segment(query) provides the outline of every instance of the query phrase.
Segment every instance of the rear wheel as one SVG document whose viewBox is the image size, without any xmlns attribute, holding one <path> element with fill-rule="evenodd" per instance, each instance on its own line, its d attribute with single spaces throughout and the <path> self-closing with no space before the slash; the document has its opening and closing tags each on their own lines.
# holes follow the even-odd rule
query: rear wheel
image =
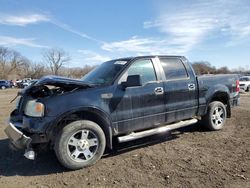
<svg viewBox="0 0 250 188">
<path fill-rule="evenodd" d="M 6 89 L 6 86 L 1 86 L 1 89 Z"/>
<path fill-rule="evenodd" d="M 246 90 L 248 92 L 250 92 L 250 86 L 248 86 Z"/>
<path fill-rule="evenodd" d="M 213 101 L 215 102 L 210 103 L 208 109 L 207 114 L 205 115 L 203 119 L 203 123 L 205 124 L 206 128 L 212 131 L 214 131 L 221 130 L 223 127 L 226 121 L 227 113 L 226 108 L 224 104 L 218 101 Z"/>
<path fill-rule="evenodd" d="M 74 170 L 90 166 L 96 163 L 100 159 L 104 152 L 106 144 L 105 136 L 103 131 L 98 124 L 91 121 L 85 120 L 76 121 L 71 123 L 64 127 L 57 137 L 54 150 L 60 163 L 67 168 Z"/>
</svg>

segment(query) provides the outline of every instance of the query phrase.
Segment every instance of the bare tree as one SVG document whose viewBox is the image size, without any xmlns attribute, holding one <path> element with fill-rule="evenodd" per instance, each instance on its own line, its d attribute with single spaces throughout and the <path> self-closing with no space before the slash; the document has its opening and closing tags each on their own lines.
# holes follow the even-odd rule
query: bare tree
<svg viewBox="0 0 250 188">
<path fill-rule="evenodd" d="M 32 73 L 33 71 L 32 78 L 36 78 L 37 79 L 41 78 L 41 77 L 49 74 L 49 70 L 44 64 L 40 63 L 33 63 L 31 67 L 32 67 Z"/>
<path fill-rule="evenodd" d="M 70 57 L 69 56 L 64 50 L 57 48 L 53 48 L 46 51 L 45 52 L 43 56 L 44 56 L 44 60 L 46 64 L 48 64 L 49 67 L 52 73 L 53 74 L 58 75 L 59 73 L 60 68 L 68 62 L 70 61 Z"/>
<path fill-rule="evenodd" d="M 205 61 L 198 61 L 200 62 L 196 62 L 192 63 L 193 69 L 195 70 L 196 74 L 200 75 L 205 74 L 214 74 L 216 73 L 216 69 L 213 65 L 212 67 L 211 64 L 209 62 Z"/>
<path fill-rule="evenodd" d="M 238 68 L 235 68 L 231 71 L 234 73 L 245 75 L 250 75 L 250 70 L 248 65 L 244 66 L 246 67 L 239 66 Z"/>
<path fill-rule="evenodd" d="M 24 63 L 29 62 L 29 60 L 22 56 L 21 55 L 20 53 L 15 51 L 11 51 L 10 55 L 11 57 L 10 63 L 10 67 L 7 73 L 9 74 L 14 71 L 15 71 L 20 68 L 20 67 L 24 65 Z"/>
<path fill-rule="evenodd" d="M 36 79 L 40 78 L 45 75 L 49 74 L 49 72 L 48 68 L 46 68 L 44 64 L 40 63 L 34 63 L 36 62 L 30 63 L 27 62 L 22 68 L 22 75 L 20 75 L 20 77 L 25 78 L 31 78 Z"/>
<path fill-rule="evenodd" d="M 4 47 L 0 47 L 0 77 L 4 79 L 8 79 L 8 77 L 10 74 L 14 74 L 17 75 L 21 68 L 25 63 L 29 62 L 29 60 L 21 55 L 19 52 L 17 52 L 14 50 Z"/>
<path fill-rule="evenodd" d="M 198 61 L 200 62 L 196 62 L 192 63 L 192 65 L 197 75 L 198 73 L 198 75 L 205 74 L 228 74 L 233 72 L 229 70 L 228 67 L 224 66 L 220 68 L 217 68 L 217 69 L 208 62 L 204 61 Z"/>
<path fill-rule="evenodd" d="M 1 77 L 3 79 L 7 78 L 6 77 L 5 73 L 7 68 L 8 60 L 9 52 L 8 48 L 2 47 L 0 47 L 0 69 L 1 73 L 0 71 Z"/>
<path fill-rule="evenodd" d="M 81 78 L 93 69 L 95 68 L 95 66 L 91 66 L 85 65 L 84 67 L 80 67 L 68 68 L 66 70 L 67 74 L 65 76 L 78 79 Z"/>
<path fill-rule="evenodd" d="M 229 67 L 224 66 L 216 70 L 216 73 L 219 74 L 228 74 L 232 72 L 227 68 Z"/>
</svg>

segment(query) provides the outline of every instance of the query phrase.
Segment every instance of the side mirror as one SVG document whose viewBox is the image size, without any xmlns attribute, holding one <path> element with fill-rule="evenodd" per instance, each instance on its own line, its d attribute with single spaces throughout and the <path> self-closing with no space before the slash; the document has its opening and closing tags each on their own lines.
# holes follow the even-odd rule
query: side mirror
<svg viewBox="0 0 250 188">
<path fill-rule="evenodd" d="M 141 80 L 141 76 L 139 75 L 130 75 L 127 77 L 127 81 L 126 82 L 122 82 L 122 84 L 123 88 L 132 87 L 141 86 L 142 84 Z"/>
</svg>

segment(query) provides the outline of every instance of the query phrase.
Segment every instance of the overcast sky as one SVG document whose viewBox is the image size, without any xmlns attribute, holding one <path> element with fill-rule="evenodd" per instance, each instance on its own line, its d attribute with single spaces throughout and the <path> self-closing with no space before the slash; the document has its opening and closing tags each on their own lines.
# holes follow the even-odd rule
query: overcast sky
<svg viewBox="0 0 250 188">
<path fill-rule="evenodd" d="M 72 62 L 67 66 L 81 66 L 87 64 L 96 64 L 113 58 L 140 55 L 158 54 L 175 55 L 184 55 L 188 57 L 190 61 L 196 61 L 203 60 L 208 61 L 216 67 L 227 66 L 231 68 L 243 67 L 250 68 L 250 0 L 178 0 L 174 1 L 154 0 L 105 0 L 101 1 L 93 0 L 89 1 L 85 0 L 77 0 L 71 1 L 67 0 L 0 0 L 0 45 L 10 47 L 15 49 L 30 59 L 36 61 L 40 61 L 42 57 L 42 53 L 46 48 L 59 47 L 68 52 L 72 58 Z"/>
</svg>

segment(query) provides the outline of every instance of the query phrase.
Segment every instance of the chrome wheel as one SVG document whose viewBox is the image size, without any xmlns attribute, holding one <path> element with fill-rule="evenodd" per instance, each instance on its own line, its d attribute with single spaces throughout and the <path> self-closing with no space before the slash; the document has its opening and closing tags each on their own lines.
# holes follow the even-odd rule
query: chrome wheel
<svg viewBox="0 0 250 188">
<path fill-rule="evenodd" d="M 78 162 L 86 162 L 92 159 L 96 153 L 97 150 L 99 146 L 99 142 L 98 138 L 95 133 L 90 130 L 84 129 L 82 130 L 80 130 L 73 134 L 69 139 L 67 143 L 67 152 L 69 156 L 73 161 Z"/>
<path fill-rule="evenodd" d="M 215 108 L 212 115 L 212 121 L 214 125 L 219 127 L 219 126 L 223 125 L 223 124 L 225 117 L 225 113 L 223 108 L 219 106 Z"/>
</svg>

